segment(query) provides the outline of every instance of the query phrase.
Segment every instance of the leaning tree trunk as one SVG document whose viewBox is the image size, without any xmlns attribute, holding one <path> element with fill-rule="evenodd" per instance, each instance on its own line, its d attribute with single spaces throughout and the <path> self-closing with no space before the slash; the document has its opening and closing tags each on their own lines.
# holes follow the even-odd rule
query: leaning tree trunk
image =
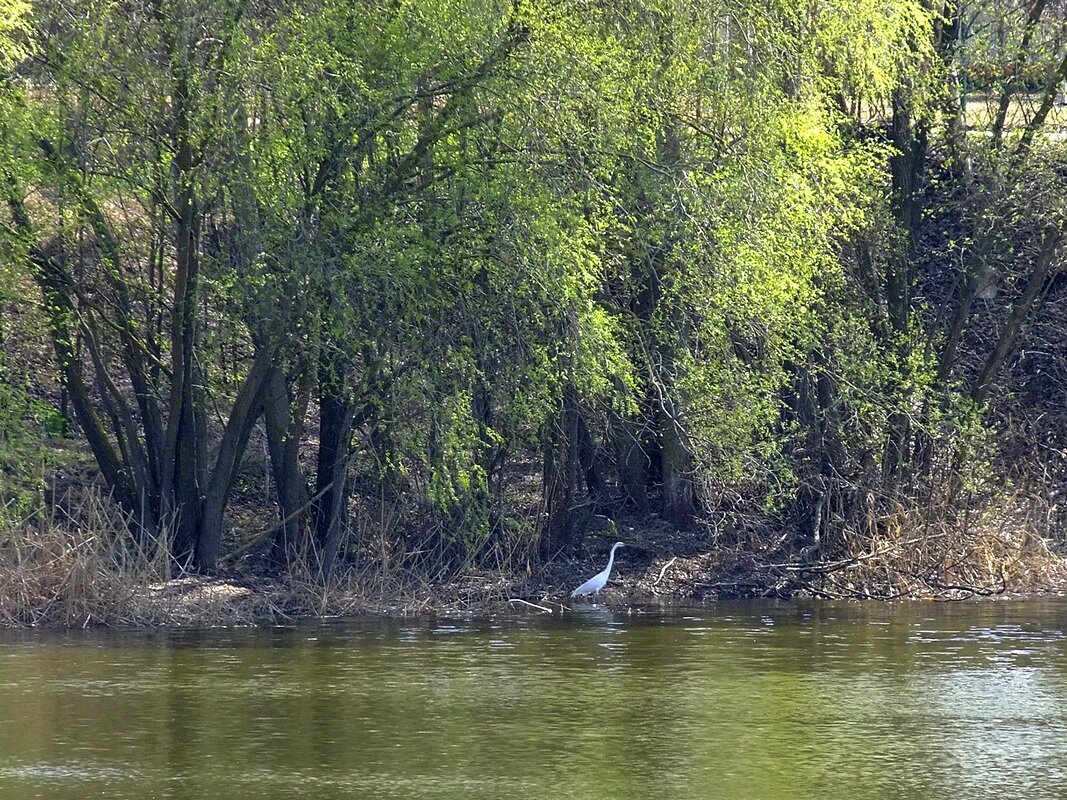
<svg viewBox="0 0 1067 800">
<path fill-rule="evenodd" d="M 207 484 L 196 544 L 196 564 L 202 570 L 213 570 L 219 557 L 224 529 L 224 512 L 253 426 L 263 403 L 263 392 L 273 356 L 269 349 L 261 348 L 239 390 L 226 425 L 216 461 Z"/>
<path fill-rule="evenodd" d="M 1059 244 L 1063 237 L 1063 231 L 1058 225 L 1045 232 L 1039 252 L 1027 284 L 1012 310 L 1006 323 L 1003 327 L 997 342 L 973 388 L 971 396 L 975 403 L 980 405 L 985 402 L 991 389 L 995 378 L 1010 352 L 1014 349 L 1024 322 L 1052 274 Z"/>
</svg>

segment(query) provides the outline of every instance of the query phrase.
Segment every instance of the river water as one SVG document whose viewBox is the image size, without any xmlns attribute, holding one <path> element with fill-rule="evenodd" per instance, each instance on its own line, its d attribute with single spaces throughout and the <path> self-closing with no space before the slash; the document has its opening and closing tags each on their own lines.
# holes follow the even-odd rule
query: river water
<svg viewBox="0 0 1067 800">
<path fill-rule="evenodd" d="M 586 606 L 559 618 L 381 620 L 209 632 L 0 632 L 0 800 L 31 798 L 542 798 L 917 798 L 1066 798 L 1067 787 L 1067 599 L 946 604 L 722 603 L 696 609 L 633 611 Z"/>
</svg>

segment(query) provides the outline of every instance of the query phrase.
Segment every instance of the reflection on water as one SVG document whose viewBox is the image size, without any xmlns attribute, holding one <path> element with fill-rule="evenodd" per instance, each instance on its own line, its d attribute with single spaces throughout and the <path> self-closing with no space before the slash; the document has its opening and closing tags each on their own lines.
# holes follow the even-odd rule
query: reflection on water
<svg viewBox="0 0 1067 800">
<path fill-rule="evenodd" d="M 1060 798 L 1067 790 L 1067 600 L 969 604 L 843 605 L 732 603 L 674 612 L 613 612 L 601 606 L 559 619 L 377 621 L 228 632 L 0 634 L 0 800 L 28 798 L 691 798 Z"/>
</svg>

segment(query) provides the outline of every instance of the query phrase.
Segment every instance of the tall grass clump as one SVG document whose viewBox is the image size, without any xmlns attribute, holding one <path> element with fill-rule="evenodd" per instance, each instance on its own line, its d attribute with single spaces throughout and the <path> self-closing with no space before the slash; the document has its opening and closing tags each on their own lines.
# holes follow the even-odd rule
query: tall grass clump
<svg viewBox="0 0 1067 800">
<path fill-rule="evenodd" d="M 154 623 L 159 615 L 144 602 L 144 588 L 169 580 L 171 567 L 164 536 L 134 538 L 128 525 L 113 503 L 98 490 L 87 490 L 71 503 L 61 502 L 28 518 L 0 520 L 0 626 L 80 626 Z"/>
</svg>

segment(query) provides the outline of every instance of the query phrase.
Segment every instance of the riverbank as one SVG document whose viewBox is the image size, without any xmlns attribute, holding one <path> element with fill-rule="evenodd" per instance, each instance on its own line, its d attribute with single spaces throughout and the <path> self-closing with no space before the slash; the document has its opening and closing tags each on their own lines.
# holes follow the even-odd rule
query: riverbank
<svg viewBox="0 0 1067 800">
<path fill-rule="evenodd" d="M 524 614 L 566 613 L 575 605 L 568 593 L 603 568 L 613 541 L 625 541 L 599 602 L 608 607 L 696 604 L 734 598 L 809 598 L 839 600 L 960 599 L 1067 593 L 1067 555 L 1058 532 L 1056 493 L 1050 490 L 986 496 L 967 510 L 915 506 L 875 518 L 861 527 L 836 520 L 814 541 L 809 529 L 748 510 L 739 510 L 682 530 L 654 514 L 585 517 L 580 552 L 541 556 L 536 537 L 501 540 L 459 564 L 449 563 L 415 535 L 356 526 L 346 534 L 345 553 L 327 586 L 319 579 L 315 553 L 309 551 L 282 570 L 269 561 L 269 532 L 277 510 L 265 505 L 253 486 L 237 496 L 226 539 L 226 567 L 208 575 L 182 570 L 164 536 L 135 543 L 129 522 L 107 496 L 98 474 L 79 449 L 72 447 L 61 453 L 64 467 L 53 471 L 39 511 L 19 521 L 0 523 L 0 627 L 89 627 L 96 626 L 213 627 L 287 623 L 301 619 L 369 616 Z"/>
<path fill-rule="evenodd" d="M 227 571 L 208 576 L 177 571 L 161 541 L 134 549 L 118 527 L 101 524 L 107 509 L 103 504 L 93 511 L 95 527 L 52 523 L 7 531 L 0 541 L 0 627 L 72 627 L 115 626 L 209 627 L 288 623 L 299 619 L 365 616 L 565 613 L 574 605 L 569 591 L 603 568 L 612 539 L 626 541 L 599 602 L 608 607 L 686 604 L 745 597 L 896 600 L 1051 595 L 1067 593 L 1067 560 L 1025 529 L 1011 529 L 995 515 L 971 525 L 966 537 L 943 526 L 925 529 L 889 526 L 845 557 L 825 558 L 788 546 L 784 536 L 770 542 L 740 539 L 737 532 L 716 539 L 707 529 L 682 533 L 657 520 L 626 520 L 589 536 L 581 556 L 559 556 L 543 563 L 515 558 L 508 566 L 488 568 L 471 564 L 447 574 L 411 560 L 390 564 L 368 560 L 350 562 L 325 586 L 305 563 L 278 574 L 252 556 Z"/>
</svg>

